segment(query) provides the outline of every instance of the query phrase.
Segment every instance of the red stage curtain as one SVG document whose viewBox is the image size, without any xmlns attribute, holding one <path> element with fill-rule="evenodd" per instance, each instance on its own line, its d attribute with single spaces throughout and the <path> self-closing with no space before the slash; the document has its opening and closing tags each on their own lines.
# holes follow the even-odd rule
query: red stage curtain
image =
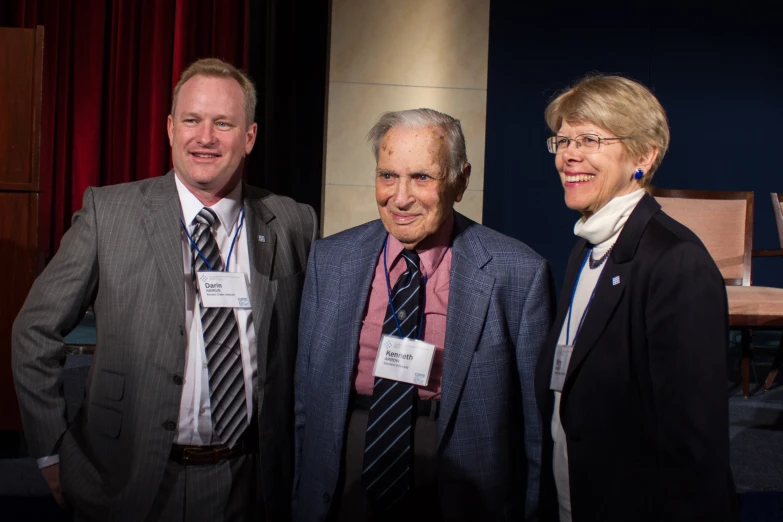
<svg viewBox="0 0 783 522">
<path fill-rule="evenodd" d="M 247 12 L 249 0 L 11 0 L 12 6 L 1 13 L 0 25 L 26 27 L 45 26 L 40 192 L 39 243 L 47 260 L 54 254 L 74 212 L 80 208 L 85 188 L 137 180 L 163 174 L 171 167 L 166 121 L 170 108 L 172 91 L 182 69 L 196 59 L 209 56 L 219 57 L 243 69 L 247 69 Z"/>
</svg>

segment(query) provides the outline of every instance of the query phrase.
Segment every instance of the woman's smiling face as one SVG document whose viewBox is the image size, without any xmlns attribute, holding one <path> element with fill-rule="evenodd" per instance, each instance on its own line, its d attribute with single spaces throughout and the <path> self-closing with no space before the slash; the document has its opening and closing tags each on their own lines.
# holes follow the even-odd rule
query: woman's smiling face
<svg viewBox="0 0 783 522">
<path fill-rule="evenodd" d="M 574 141 L 569 141 L 564 149 L 557 152 L 555 162 L 565 193 L 565 203 L 568 208 L 577 210 L 587 217 L 595 213 L 615 197 L 628 194 L 640 188 L 640 183 L 634 179 L 634 172 L 637 167 L 620 140 L 601 141 L 598 151 L 585 154 Z M 587 134 L 603 138 L 617 138 L 612 133 L 590 122 L 563 122 L 557 135 L 571 139 Z"/>
</svg>

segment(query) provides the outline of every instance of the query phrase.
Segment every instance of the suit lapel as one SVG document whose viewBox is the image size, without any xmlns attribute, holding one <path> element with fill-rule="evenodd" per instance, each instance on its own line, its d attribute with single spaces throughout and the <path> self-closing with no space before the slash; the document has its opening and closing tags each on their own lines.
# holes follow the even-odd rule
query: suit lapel
<svg viewBox="0 0 783 522">
<path fill-rule="evenodd" d="M 569 380 L 589 354 L 603 332 L 622 298 L 630 276 L 631 264 L 643 232 L 653 215 L 661 209 L 658 203 L 649 195 L 645 195 L 639 202 L 629 217 L 612 250 L 611 255 L 598 280 L 593 298 L 585 317 L 583 326 L 576 341 L 567 372 L 564 387 L 564 393 L 569 385 Z"/>
<path fill-rule="evenodd" d="M 490 298 L 494 284 L 494 278 L 481 270 L 492 258 L 471 228 L 477 225 L 455 212 L 455 232 L 452 250 L 452 264 L 451 268 L 442 382 L 441 409 L 438 431 L 438 446 L 442 443 L 444 433 L 453 416 L 457 401 L 460 396 L 474 353 L 477 348 L 488 310 Z"/>
<path fill-rule="evenodd" d="M 559 301 L 556 317 L 543 349 L 537 369 L 537 397 L 539 405 L 545 404 L 550 382 L 556 347 L 570 303 L 571 295 L 581 264 L 587 252 L 587 241 L 580 238 L 571 252 L 568 263 Z"/>
<path fill-rule="evenodd" d="M 180 306 L 184 303 L 183 265 L 181 221 L 182 214 L 179 199 L 174 179 L 173 170 L 166 175 L 155 179 L 147 192 L 145 204 L 147 211 L 143 219 L 143 225 L 147 235 L 156 261 L 165 281 L 167 290 L 176 303 Z"/>
<path fill-rule="evenodd" d="M 628 264 L 616 264 L 610 258 L 604 268 L 597 283 L 594 296 L 586 312 L 582 327 L 578 334 L 566 375 L 566 383 L 589 353 L 608 323 L 622 297 L 627 281 L 627 274 Z M 572 322 L 572 333 L 574 323 Z"/>
<path fill-rule="evenodd" d="M 345 424 L 345 412 L 347 412 L 357 355 L 363 314 L 367 303 L 378 257 L 386 237 L 386 232 L 380 220 L 370 224 L 355 241 L 355 248 L 346 253 L 346 258 L 341 265 L 339 288 L 339 306 L 337 339 L 347 339 L 347 345 L 334 347 L 339 356 L 335 365 L 334 384 L 334 405 L 336 413 L 333 418 L 334 432 L 341 438 Z"/>
<path fill-rule="evenodd" d="M 250 290 L 253 322 L 257 341 L 257 367 L 258 377 L 257 382 L 265 382 L 268 354 L 268 335 L 271 316 L 271 309 L 270 304 L 274 303 L 277 286 L 271 282 L 276 244 L 276 235 L 269 223 L 276 217 L 263 203 L 259 196 L 249 192 L 248 187 L 242 187 L 245 191 L 243 202 L 246 215 L 247 239 L 251 275 Z"/>
</svg>

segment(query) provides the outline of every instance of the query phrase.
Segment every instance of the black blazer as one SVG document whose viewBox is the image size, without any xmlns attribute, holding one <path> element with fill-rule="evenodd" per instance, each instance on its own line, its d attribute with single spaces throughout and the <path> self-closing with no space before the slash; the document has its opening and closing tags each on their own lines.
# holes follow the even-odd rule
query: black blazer
<svg viewBox="0 0 783 522">
<path fill-rule="evenodd" d="M 711 256 L 694 233 L 662 212 L 653 197 L 645 195 L 629 217 L 603 270 L 571 358 L 561 398 L 560 415 L 567 443 L 573 522 L 650 521 L 738 521 L 738 505 L 730 469 L 726 358 L 728 338 L 728 305 L 723 279 Z M 556 492 L 552 467 L 553 442 L 550 429 L 555 395 L 549 389 L 555 349 L 570 302 L 574 282 L 589 245 L 583 238 L 576 244 L 570 256 L 556 319 L 536 369 L 536 395 L 543 420 L 541 499 L 541 521 L 558 521 Z"/>
</svg>

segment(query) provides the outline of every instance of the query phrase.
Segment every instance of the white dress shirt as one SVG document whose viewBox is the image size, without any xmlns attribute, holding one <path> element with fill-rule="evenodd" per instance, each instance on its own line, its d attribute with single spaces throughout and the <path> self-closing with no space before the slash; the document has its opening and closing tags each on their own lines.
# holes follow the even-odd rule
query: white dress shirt
<svg viewBox="0 0 783 522">
<path fill-rule="evenodd" d="M 181 236 L 185 298 L 187 354 L 178 426 L 175 443 L 183 445 L 214 445 L 222 443 L 213 434 L 209 388 L 209 379 L 200 317 L 201 313 L 194 286 L 191 271 L 192 246 L 183 229 Z M 242 219 L 242 186 L 240 182 L 234 190 L 211 207 L 219 217 L 212 229 L 225 266 L 233 240 Z M 256 339 L 250 309 L 234 309 L 238 324 L 241 356 L 243 368 L 248 422 L 252 413 L 257 366 Z M 231 266 L 226 268 L 231 272 L 244 273 L 250 286 L 250 269 L 246 217 L 240 229 L 230 259 Z M 183 215 L 183 221 L 190 235 L 194 230 L 193 219 L 204 206 L 175 176 Z"/>
<path fill-rule="evenodd" d="M 181 237 L 185 296 L 187 352 L 177 434 L 174 442 L 183 445 L 214 445 L 222 442 L 213 438 L 208 373 L 200 317 L 200 308 L 197 301 L 191 273 L 191 254 L 190 241 L 182 228 Z M 228 195 L 211 207 L 217 214 L 218 220 L 213 229 L 224 265 L 239 225 L 242 212 L 242 186 L 240 182 Z M 257 367 L 256 337 L 250 309 L 234 309 L 239 329 L 240 347 L 243 367 L 248 421 L 252 413 Z M 229 271 L 244 273 L 250 287 L 249 253 L 247 239 L 247 224 L 243 223 L 235 243 Z M 204 205 L 174 176 L 183 214 L 182 219 L 190 235 L 194 231 L 193 220 Z M 59 454 L 37 458 L 38 467 L 43 468 L 59 463 Z"/>
</svg>

